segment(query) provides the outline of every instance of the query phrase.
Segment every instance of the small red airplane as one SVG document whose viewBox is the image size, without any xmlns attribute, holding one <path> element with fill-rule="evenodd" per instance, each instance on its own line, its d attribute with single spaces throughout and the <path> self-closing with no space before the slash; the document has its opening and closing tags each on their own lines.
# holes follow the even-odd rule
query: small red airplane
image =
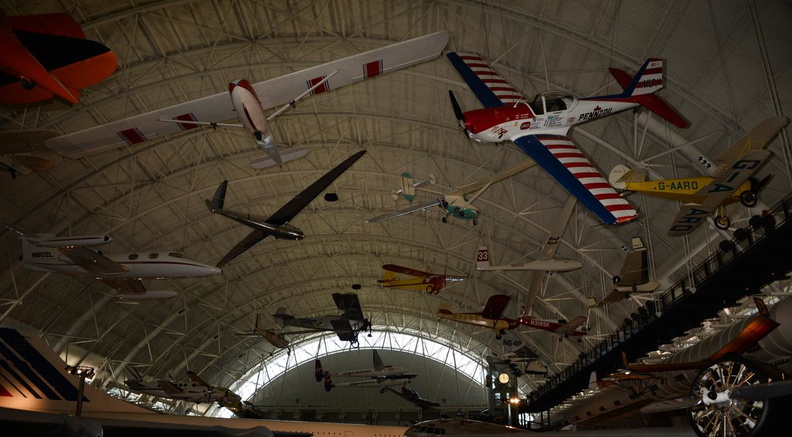
<svg viewBox="0 0 792 437">
<path fill-rule="evenodd" d="M 530 101 L 493 70 L 477 54 L 452 52 L 446 56 L 485 108 L 462 112 L 453 92 L 449 91 L 454 112 L 461 128 L 469 138 L 479 142 L 499 143 L 511 141 L 527 154 L 604 223 L 609 225 L 629 222 L 637 218 L 637 213 L 629 203 L 618 195 L 594 166 L 567 135 L 570 128 L 579 124 L 640 106 L 647 108 L 681 129 L 688 124 L 675 110 L 654 93 L 663 88 L 663 59 L 649 58 L 634 77 L 619 69 L 611 68 L 611 72 L 625 91 L 619 94 L 582 98 L 576 98 L 555 92 L 543 92 Z"/>
<path fill-rule="evenodd" d="M 116 70 L 117 62 L 115 55 L 109 48 L 95 41 L 87 40 L 80 25 L 71 17 L 65 14 L 45 14 L 22 16 L 0 16 L 0 104 L 23 104 L 39 102 L 58 96 L 72 103 L 78 103 L 81 89 L 94 84 L 108 77 Z"/>
<path fill-rule="evenodd" d="M 489 327 L 496 332 L 496 338 L 500 339 L 507 329 L 518 329 L 521 325 L 561 334 L 560 341 L 569 336 L 582 336 L 587 334 L 587 330 L 577 328 L 584 324 L 588 318 L 579 316 L 568 322 L 564 320 L 542 319 L 526 316 L 522 316 L 516 319 L 502 317 L 503 312 L 510 301 L 509 295 L 492 295 L 488 300 L 483 310 L 477 313 L 454 313 L 442 302 L 435 314 L 441 318 L 479 326 Z M 583 340 L 579 338 L 579 342 Z"/>
<path fill-rule="evenodd" d="M 387 264 L 382 266 L 385 271 L 383 275 L 383 279 L 377 281 L 381 286 L 389 288 L 416 290 L 424 290 L 429 294 L 436 294 L 449 282 L 458 282 L 468 278 L 465 276 L 437 274 L 432 273 L 397 265 Z M 396 273 L 405 274 L 414 277 L 407 279 L 399 279 Z"/>
</svg>

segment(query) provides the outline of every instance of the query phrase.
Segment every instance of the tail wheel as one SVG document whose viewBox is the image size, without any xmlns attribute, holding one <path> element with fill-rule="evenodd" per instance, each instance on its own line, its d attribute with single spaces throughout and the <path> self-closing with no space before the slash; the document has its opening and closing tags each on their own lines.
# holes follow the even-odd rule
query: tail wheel
<svg viewBox="0 0 792 437">
<path fill-rule="evenodd" d="M 426 289 L 426 293 L 429 294 L 436 294 L 434 286 L 430 284 L 431 285 L 427 285 Z"/>
<path fill-rule="evenodd" d="M 758 196 L 754 191 L 748 190 L 740 193 L 740 201 L 744 206 L 749 207 L 755 207 L 758 203 Z"/>
<path fill-rule="evenodd" d="M 731 224 L 731 222 L 729 218 L 722 215 L 718 215 L 717 217 L 716 215 L 714 222 L 716 227 L 719 229 L 725 230 L 729 228 Z"/>
<path fill-rule="evenodd" d="M 753 437 L 767 434 L 779 429 L 780 421 L 784 419 L 784 412 L 789 403 L 788 397 L 773 398 L 753 401 L 736 398 L 730 398 L 728 394 L 736 388 L 782 379 L 781 370 L 745 357 L 731 357 L 710 366 L 701 371 L 694 380 L 691 389 L 691 396 L 700 399 L 699 403 L 690 408 L 688 412 L 691 423 L 696 434 L 702 437 L 713 437 L 727 435 L 733 437 Z"/>
</svg>

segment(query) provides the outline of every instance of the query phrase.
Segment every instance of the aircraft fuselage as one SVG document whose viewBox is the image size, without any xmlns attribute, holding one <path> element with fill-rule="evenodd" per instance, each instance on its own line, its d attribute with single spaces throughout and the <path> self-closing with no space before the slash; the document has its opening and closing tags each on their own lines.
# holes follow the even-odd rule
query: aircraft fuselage
<svg viewBox="0 0 792 437">
<path fill-rule="evenodd" d="M 266 115 L 253 87 L 246 79 L 238 79 L 229 83 L 229 91 L 234 108 L 240 121 L 243 125 L 265 149 L 269 146 L 275 146 L 274 138 L 269 126 Z"/>
<path fill-rule="evenodd" d="M 552 111 L 552 105 L 545 113 L 536 115 L 531 107 L 526 103 L 519 103 L 513 106 L 502 106 L 472 110 L 464 113 L 465 126 L 471 139 L 481 142 L 487 142 L 498 143 L 512 140 L 527 135 L 550 134 L 557 134 L 559 129 L 567 129 L 575 125 L 606 116 L 637 106 L 637 103 L 606 99 L 597 100 L 593 99 L 579 99 L 566 97 L 562 99 L 567 109 L 563 110 Z M 545 106 L 549 105 L 553 102 L 547 102 Z"/>
<path fill-rule="evenodd" d="M 127 254 L 104 255 L 105 257 L 126 267 L 127 271 L 116 273 L 90 273 L 54 248 L 43 247 L 33 249 L 31 256 L 32 260 L 25 261 L 24 266 L 32 270 L 61 273 L 76 276 L 92 277 L 99 279 L 155 279 L 208 276 L 218 274 L 223 271 L 219 268 L 204 264 L 181 257 L 177 252 L 150 252 Z"/>
</svg>

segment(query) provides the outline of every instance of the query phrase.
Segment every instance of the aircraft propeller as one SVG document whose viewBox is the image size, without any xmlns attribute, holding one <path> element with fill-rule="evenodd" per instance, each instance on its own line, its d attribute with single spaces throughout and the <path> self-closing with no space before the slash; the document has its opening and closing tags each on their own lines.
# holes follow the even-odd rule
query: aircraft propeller
<svg viewBox="0 0 792 437">
<path fill-rule="evenodd" d="M 449 90 L 449 95 L 454 112 L 455 116 L 458 121 L 459 127 L 464 133 L 467 138 L 469 138 L 469 132 L 466 126 L 464 114 L 452 90 Z"/>
</svg>

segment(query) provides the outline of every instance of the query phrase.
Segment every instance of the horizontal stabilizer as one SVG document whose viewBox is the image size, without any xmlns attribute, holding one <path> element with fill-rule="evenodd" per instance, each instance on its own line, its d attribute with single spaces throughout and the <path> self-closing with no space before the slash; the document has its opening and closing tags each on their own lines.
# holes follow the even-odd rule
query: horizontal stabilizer
<svg viewBox="0 0 792 437">
<path fill-rule="evenodd" d="M 622 70 L 614 68 L 609 69 L 613 76 L 629 96 L 629 100 L 637 103 L 660 116 L 679 128 L 686 128 L 688 125 L 687 121 L 674 109 L 658 96 L 650 93 L 658 90 L 663 87 L 662 74 L 662 64 L 660 64 L 660 74 L 652 73 L 646 75 L 649 76 L 656 75 L 656 77 L 648 77 L 648 79 L 640 82 L 634 80 L 630 74 Z M 639 73 L 640 74 L 644 73 L 649 63 L 660 61 L 649 59 Z M 647 86 L 640 86 L 646 82 Z"/>
<path fill-rule="evenodd" d="M 309 149 L 305 147 L 297 147 L 280 152 L 280 156 L 283 163 L 301 158 L 307 155 Z M 250 161 L 250 167 L 257 169 L 261 169 L 279 165 L 270 157 L 263 157 Z"/>
</svg>

